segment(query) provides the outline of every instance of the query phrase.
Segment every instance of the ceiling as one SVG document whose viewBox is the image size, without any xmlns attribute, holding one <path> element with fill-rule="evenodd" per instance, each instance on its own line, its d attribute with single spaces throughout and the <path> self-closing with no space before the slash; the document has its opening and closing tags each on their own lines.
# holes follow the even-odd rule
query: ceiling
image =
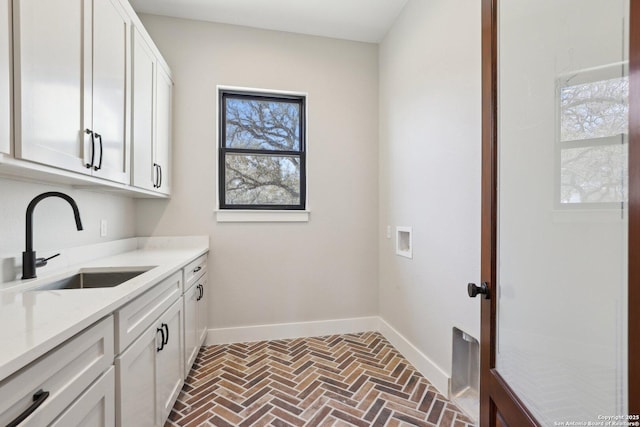
<svg viewBox="0 0 640 427">
<path fill-rule="evenodd" d="M 376 43 L 381 41 L 408 0 L 129 0 L 137 12 L 238 25 L 358 41 Z"/>
</svg>

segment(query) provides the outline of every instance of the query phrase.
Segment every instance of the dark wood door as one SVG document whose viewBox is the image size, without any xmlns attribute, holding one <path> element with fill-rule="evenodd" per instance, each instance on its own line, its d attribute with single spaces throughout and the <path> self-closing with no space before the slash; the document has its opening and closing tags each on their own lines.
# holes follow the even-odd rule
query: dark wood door
<svg viewBox="0 0 640 427">
<path fill-rule="evenodd" d="M 488 293 L 481 297 L 481 370 L 480 425 L 514 427 L 545 425 L 566 421 L 587 422 L 599 415 L 640 415 L 640 261 L 640 163 L 640 71 L 640 0 L 619 1 L 622 23 L 616 23 L 610 8 L 614 2 L 593 0 L 584 2 L 557 0 L 557 7 L 574 6 L 573 13 L 564 12 L 554 17 L 554 2 L 543 1 L 547 6 L 528 11 L 526 5 L 536 3 L 511 0 L 482 0 L 482 52 L 483 142 L 481 277 Z M 628 82 L 628 130 L 586 133 L 583 127 L 572 135 L 570 107 L 591 108 L 595 104 L 568 98 L 586 87 L 600 97 L 601 82 L 622 87 Z M 570 38 L 571 27 L 584 31 L 589 22 L 610 19 L 614 26 L 620 24 L 620 58 L 600 64 L 588 64 L 588 49 L 606 51 L 599 43 L 612 32 L 586 37 L 585 46 L 566 49 L 566 60 L 555 58 L 547 67 L 538 59 Z M 574 153 L 593 155 L 597 151 L 619 153 L 613 156 L 621 176 L 619 191 L 597 198 L 585 189 L 596 180 L 577 182 L 571 163 Z M 520 294 L 529 299 L 529 305 L 521 305 L 536 325 L 529 330 L 522 330 L 521 349 L 535 350 L 515 352 L 524 361 L 521 370 L 500 362 L 501 305 L 511 304 Z M 581 250 L 567 250 L 556 239 L 579 227 L 585 230 L 570 244 L 592 247 L 594 253 L 612 242 L 604 242 L 614 233 L 619 251 L 606 261 L 616 273 L 615 280 L 603 281 L 597 291 L 577 279 L 583 274 L 591 278 L 590 269 L 598 273 L 592 259 L 574 259 Z M 549 323 L 548 329 L 569 330 L 575 316 L 560 315 L 554 324 L 553 317 L 563 307 L 569 310 L 610 310 L 610 319 L 600 322 L 596 315 L 587 317 L 586 331 L 578 327 L 556 353 L 577 354 L 553 360 L 554 352 L 549 343 L 561 343 L 533 332 L 539 324 Z M 594 387 L 589 393 L 604 397 L 585 409 L 589 399 L 572 399 L 566 391 L 572 388 L 569 382 L 598 370 L 607 371 L 611 364 L 611 388 L 607 390 L 606 380 L 599 389 L 597 382 L 574 385 L 575 389 Z M 540 186 L 547 186 L 549 197 L 532 194 L 530 200 L 520 196 L 531 189 L 525 185 L 515 192 L 509 184 L 536 169 L 540 174 Z M 541 73 L 521 79 L 522 102 L 506 102 L 499 91 L 516 87 L 513 76 L 520 70 L 532 70 L 533 75 L 537 66 Z M 547 262 L 550 252 L 561 248 L 568 276 L 561 280 L 569 289 L 549 286 L 562 266 Z M 601 350 L 597 340 L 600 333 L 616 335 L 612 360 L 603 349 L 602 364 L 594 354 Z M 554 127 L 545 140 L 543 132 L 527 146 L 527 139 L 545 119 Z M 513 22 L 499 14 L 501 5 L 520 3 Z M 501 267 L 520 247 L 522 254 L 506 274 Z M 548 223 L 549 230 L 525 216 L 536 213 Z M 500 208 L 509 203 L 529 204 L 503 214 Z M 515 170 L 509 170 L 508 163 L 520 151 L 522 158 Z M 519 34 L 529 30 L 533 36 L 519 48 Z M 544 98 L 550 101 L 538 109 L 534 103 Z M 524 212 L 521 225 L 513 212 Z M 619 109 L 613 116 L 618 118 L 627 113 Z M 503 30 L 518 33 L 512 37 L 502 34 Z M 594 31 L 602 30 L 604 24 L 592 26 Z M 518 289 L 518 277 L 527 290 Z M 592 163 L 590 167 L 605 168 L 602 164 Z M 534 245 L 545 245 L 535 250 L 528 252 Z M 521 57 L 523 65 L 512 63 Z M 505 154 L 500 150 L 511 143 Z M 603 8 L 599 18 L 596 7 Z M 506 115 L 500 108 L 509 108 Z"/>
</svg>

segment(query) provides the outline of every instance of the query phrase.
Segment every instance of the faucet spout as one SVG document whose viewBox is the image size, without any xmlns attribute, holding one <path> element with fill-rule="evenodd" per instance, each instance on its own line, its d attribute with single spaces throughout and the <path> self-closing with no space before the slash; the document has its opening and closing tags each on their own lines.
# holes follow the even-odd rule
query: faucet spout
<svg viewBox="0 0 640 427">
<path fill-rule="evenodd" d="M 72 207 L 77 230 L 79 231 L 83 230 L 80 214 L 75 200 L 66 194 L 59 192 L 45 192 L 35 197 L 29 204 L 26 211 L 25 251 L 23 253 L 23 272 L 22 279 L 28 279 L 37 277 L 35 271 L 37 266 L 35 254 L 33 250 L 33 213 L 36 206 L 41 200 L 50 197 L 58 197 L 67 201 Z"/>
</svg>

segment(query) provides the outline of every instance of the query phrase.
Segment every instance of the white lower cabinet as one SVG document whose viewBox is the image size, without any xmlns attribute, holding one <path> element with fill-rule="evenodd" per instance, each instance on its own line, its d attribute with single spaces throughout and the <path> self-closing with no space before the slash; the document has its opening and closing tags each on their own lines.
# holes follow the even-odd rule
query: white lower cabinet
<svg viewBox="0 0 640 427">
<path fill-rule="evenodd" d="M 206 290 L 207 276 L 206 274 L 198 279 L 184 294 L 184 330 L 185 342 L 184 363 L 185 379 L 188 374 L 206 337 L 207 329 L 207 294 Z"/>
<path fill-rule="evenodd" d="M 184 295 L 184 325 L 185 331 L 184 335 L 185 341 L 185 352 L 184 361 L 185 359 L 184 372 L 185 378 L 187 377 L 198 353 L 199 347 L 197 340 L 198 305 L 198 299 L 200 292 L 200 288 L 194 285 L 187 290 Z"/>
<path fill-rule="evenodd" d="M 183 346 L 182 317 L 182 299 L 178 299 L 167 311 L 120 355 L 116 359 L 116 421 L 118 426 L 134 426 L 138 427 L 163 425 L 180 391 L 184 377 L 182 368 L 183 358 L 181 354 Z"/>
<path fill-rule="evenodd" d="M 69 410 L 71 421 L 79 413 L 72 409 L 73 402 L 86 397 L 85 391 L 98 378 L 112 366 L 114 354 L 113 317 L 108 316 L 17 372 L 0 383 L 0 425 L 5 426 L 19 425 L 23 427 L 32 426 L 36 427 L 48 425 Z M 104 398 L 113 400 L 113 386 L 110 394 L 104 389 Z M 76 425 L 71 422 L 57 425 Z M 102 407 L 108 409 L 106 399 Z M 105 420 L 109 419 L 105 413 Z"/>
<path fill-rule="evenodd" d="M 157 392 L 161 423 L 163 424 L 170 412 L 175 402 L 182 387 L 184 378 L 183 369 L 183 350 L 184 346 L 183 327 L 182 297 L 165 314 L 162 318 L 162 322 L 160 327 L 166 331 L 165 342 L 157 353 L 157 363 L 159 375 L 157 379 Z"/>
<path fill-rule="evenodd" d="M 153 324 L 155 323 L 159 316 L 171 306 L 175 301 L 179 299 L 182 293 L 182 274 L 179 270 L 140 296 L 118 310 L 114 313 L 115 323 L 115 342 L 116 354 L 120 354 L 139 336 Z"/>
<path fill-rule="evenodd" d="M 194 363 L 198 353 L 205 340 L 207 332 L 207 278 L 206 269 L 207 257 L 205 256 L 195 261 L 184 269 L 185 280 L 184 305 L 184 334 L 185 338 L 184 359 L 184 365 L 185 379 Z"/>
<path fill-rule="evenodd" d="M 130 302 L 0 382 L 0 426 L 38 427 L 43 426 L 68 427 L 109 427 L 115 425 L 125 427 L 163 426 L 169 415 L 206 334 L 206 254 L 169 276 Z M 183 286 L 183 277 L 189 277 L 188 285 Z"/>
<path fill-rule="evenodd" d="M 66 410 L 49 426 L 53 427 L 110 427 L 115 425 L 115 399 L 114 395 L 115 383 L 115 369 L 112 367 L 106 372 L 94 383 Z"/>
<path fill-rule="evenodd" d="M 130 425 L 149 426 L 157 425 L 157 411 L 155 387 L 156 387 L 157 365 L 156 354 L 158 346 L 157 331 L 153 328 L 149 328 L 121 355 L 115 359 L 116 375 L 116 413 L 117 425 L 122 426 Z"/>
<path fill-rule="evenodd" d="M 115 358 L 116 376 L 116 425 L 126 427 L 162 426 L 169 415 L 206 335 L 206 254 L 187 265 L 120 309 L 115 312 L 116 352 L 121 353 Z M 183 287 L 183 278 L 188 280 Z"/>
<path fill-rule="evenodd" d="M 208 329 L 207 327 L 208 319 L 208 302 L 207 281 L 207 277 L 206 273 L 201 280 L 201 294 L 200 298 L 197 302 L 198 311 L 197 318 L 197 323 L 196 334 L 198 343 L 198 347 L 202 346 L 206 338 L 207 333 Z"/>
</svg>

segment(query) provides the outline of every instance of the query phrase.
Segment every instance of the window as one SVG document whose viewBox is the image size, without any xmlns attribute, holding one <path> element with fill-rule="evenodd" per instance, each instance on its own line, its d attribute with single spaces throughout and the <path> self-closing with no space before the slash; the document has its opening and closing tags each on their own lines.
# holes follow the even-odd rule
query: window
<svg viewBox="0 0 640 427">
<path fill-rule="evenodd" d="M 559 140 L 558 144 L 559 182 L 559 202 L 561 207 L 614 207 L 627 200 L 628 148 L 627 140 L 628 124 L 628 97 L 629 83 L 625 70 L 626 64 L 616 64 L 609 66 L 576 72 L 559 80 Z"/>
<path fill-rule="evenodd" d="M 220 101 L 219 140 L 219 209 L 270 210 L 304 210 L 306 202 L 305 149 L 305 96 L 289 95 L 221 89 L 219 93 Z"/>
</svg>

